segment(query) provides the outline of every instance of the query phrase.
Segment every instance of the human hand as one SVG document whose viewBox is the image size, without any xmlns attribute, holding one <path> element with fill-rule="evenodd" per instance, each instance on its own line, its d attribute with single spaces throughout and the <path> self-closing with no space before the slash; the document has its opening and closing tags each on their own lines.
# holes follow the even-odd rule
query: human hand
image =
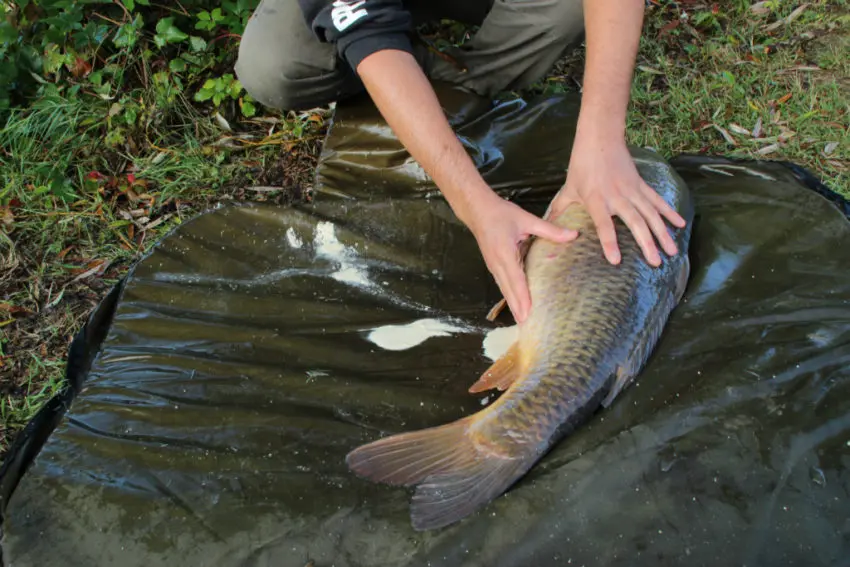
<svg viewBox="0 0 850 567">
<path fill-rule="evenodd" d="M 565 210 L 570 203 L 577 202 L 585 206 L 594 222 L 606 257 L 611 264 L 618 264 L 621 258 L 612 216 L 618 216 L 630 229 L 649 263 L 654 266 L 660 265 L 661 259 L 653 234 L 668 255 L 676 255 L 677 248 L 664 222 L 665 218 L 677 227 L 683 227 L 686 221 L 654 190 L 642 180 L 624 140 L 600 137 L 590 133 L 578 132 L 576 136 L 566 181 L 563 187 L 553 200 L 544 219 L 553 218 Z"/>
<path fill-rule="evenodd" d="M 468 223 L 469 227 L 476 239 L 486 264 L 502 293 L 514 318 L 518 323 L 522 323 L 527 317 L 531 307 L 530 295 L 520 253 L 520 244 L 532 235 L 561 243 L 575 239 L 578 235 L 577 231 L 561 228 L 540 218 L 493 193 L 475 208 L 475 213 Z"/>
</svg>

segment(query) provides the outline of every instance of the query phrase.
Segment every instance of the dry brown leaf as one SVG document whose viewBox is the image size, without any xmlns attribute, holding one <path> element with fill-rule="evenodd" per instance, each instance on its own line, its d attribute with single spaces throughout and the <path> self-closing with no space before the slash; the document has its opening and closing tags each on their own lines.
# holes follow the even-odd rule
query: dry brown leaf
<svg viewBox="0 0 850 567">
<path fill-rule="evenodd" d="M 7 227 L 11 227 L 14 222 L 15 218 L 13 213 L 10 207 L 0 207 L 0 224 L 4 225 Z"/>
<path fill-rule="evenodd" d="M 779 144 L 772 144 L 759 149 L 756 153 L 760 155 L 767 155 L 776 151 L 781 148 Z"/>
<path fill-rule="evenodd" d="M 228 121 L 218 112 L 214 113 L 214 117 L 219 126 L 226 131 L 231 132 L 233 131 Z"/>
<path fill-rule="evenodd" d="M 728 143 L 734 146 L 737 146 L 737 143 L 734 138 L 730 135 L 728 131 L 718 125 L 713 123 L 712 125 L 723 137 Z"/>
<path fill-rule="evenodd" d="M 657 69 L 644 65 L 640 65 L 639 64 L 638 69 L 651 74 L 660 75 L 664 75 L 664 72 L 661 71 Z"/>
<path fill-rule="evenodd" d="M 145 225 L 143 228 L 144 231 L 150 230 L 161 224 L 172 217 L 174 214 L 169 213 Z"/>
<path fill-rule="evenodd" d="M 75 246 L 71 245 L 59 252 L 58 257 L 59 260 L 64 260 L 64 259 L 67 255 L 74 247 Z"/>
<path fill-rule="evenodd" d="M 740 135 L 751 136 L 750 131 L 735 123 L 729 123 L 729 129 L 733 132 Z"/>
<path fill-rule="evenodd" d="M 769 32 L 774 30 L 780 27 L 784 24 L 787 25 L 791 23 L 801 15 L 810 4 L 806 3 L 800 6 L 793 11 L 785 18 L 780 19 L 773 23 L 766 26 L 764 29 Z"/>
<path fill-rule="evenodd" d="M 671 96 L 670 92 L 664 95 L 664 96 L 657 100 L 649 101 L 648 106 L 652 107 L 659 106 L 663 104 L 668 101 L 671 97 Z"/>
<path fill-rule="evenodd" d="M 76 282 L 94 275 L 101 275 L 106 269 L 109 263 L 109 261 L 105 259 L 95 261 L 94 266 L 74 278 L 71 283 L 75 283 Z"/>
<path fill-rule="evenodd" d="M 759 15 L 764 15 L 770 12 L 768 5 L 769 2 L 765 1 L 760 1 L 755 3 L 751 6 L 751 10 L 754 14 Z"/>
<path fill-rule="evenodd" d="M 752 132 L 752 137 L 756 138 L 760 138 L 763 132 L 762 129 L 762 119 L 760 116 L 757 120 Z"/>
<path fill-rule="evenodd" d="M 790 68 L 779 71 L 779 73 L 787 73 L 800 71 L 815 72 L 824 70 L 816 66 L 798 65 Z"/>
</svg>

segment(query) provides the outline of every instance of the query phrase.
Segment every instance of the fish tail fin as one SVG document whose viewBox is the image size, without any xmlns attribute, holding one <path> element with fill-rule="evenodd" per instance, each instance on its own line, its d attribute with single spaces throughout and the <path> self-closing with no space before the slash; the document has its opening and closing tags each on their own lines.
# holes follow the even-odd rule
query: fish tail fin
<svg viewBox="0 0 850 567">
<path fill-rule="evenodd" d="M 373 481 L 399 485 L 418 485 L 412 498 L 411 518 L 414 529 L 422 531 L 446 526 L 462 519 L 504 492 L 528 470 L 535 460 L 528 458 L 509 458 L 476 446 L 469 433 L 470 418 L 465 418 L 450 424 L 392 436 L 358 447 L 345 457 L 349 468 L 359 476 Z"/>
</svg>

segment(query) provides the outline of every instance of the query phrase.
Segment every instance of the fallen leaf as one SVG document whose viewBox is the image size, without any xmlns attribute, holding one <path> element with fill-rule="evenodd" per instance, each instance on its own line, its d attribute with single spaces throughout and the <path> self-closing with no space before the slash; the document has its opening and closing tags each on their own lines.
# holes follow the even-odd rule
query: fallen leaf
<svg viewBox="0 0 850 567">
<path fill-rule="evenodd" d="M 74 77 L 78 78 L 86 76 L 91 73 L 92 69 L 92 65 L 88 62 L 77 56 L 72 67 L 70 68 L 71 72 Z"/>
<path fill-rule="evenodd" d="M 661 27 L 657 35 L 657 38 L 660 38 L 668 34 L 677 28 L 681 22 L 677 19 L 668 23 Z"/>
<path fill-rule="evenodd" d="M 229 132 L 233 130 L 227 120 L 217 111 L 214 116 L 220 127 Z"/>
<path fill-rule="evenodd" d="M 75 283 L 76 282 L 94 275 L 101 275 L 106 269 L 109 263 L 109 261 L 105 259 L 94 261 L 94 266 L 82 273 L 77 276 L 73 279 L 71 283 Z"/>
<path fill-rule="evenodd" d="M 816 72 L 824 70 L 816 66 L 798 65 L 790 68 L 779 71 L 779 73 L 788 73 L 798 71 L 805 71 Z"/>
<path fill-rule="evenodd" d="M 728 143 L 734 146 L 737 146 L 737 143 L 734 138 L 730 135 L 728 131 L 716 124 L 711 124 L 723 137 Z"/>
<path fill-rule="evenodd" d="M 752 137 L 756 138 L 760 138 L 762 134 L 762 119 L 760 116 L 757 120 L 752 132 Z"/>
<path fill-rule="evenodd" d="M 769 14 L 770 10 L 768 6 L 769 2 L 767 1 L 760 1 L 755 3 L 751 6 L 751 10 L 755 15 L 760 15 Z"/>
<path fill-rule="evenodd" d="M 142 228 L 146 231 L 150 230 L 156 227 L 172 217 L 174 215 L 170 213 L 163 216 L 149 223 Z"/>
<path fill-rule="evenodd" d="M 793 94 L 789 92 L 790 93 L 788 93 L 777 100 L 777 105 L 780 105 L 785 103 L 792 98 Z"/>
<path fill-rule="evenodd" d="M 784 24 L 787 25 L 791 23 L 801 15 L 810 4 L 806 3 L 797 8 L 793 11 L 785 18 L 780 19 L 773 23 L 766 26 L 764 29 L 769 32 L 774 30 L 778 28 Z"/>
<path fill-rule="evenodd" d="M 760 149 L 755 153 L 762 155 L 767 155 L 776 151 L 781 148 L 779 144 L 771 144 Z"/>
<path fill-rule="evenodd" d="M 823 154 L 824 156 L 828 156 L 832 154 L 837 148 L 839 144 L 839 142 L 834 141 L 826 144 L 825 149 L 824 147 Z"/>
<path fill-rule="evenodd" d="M 10 207 L 0 207 L 0 224 L 10 227 L 13 225 L 15 218 L 13 213 Z"/>
<path fill-rule="evenodd" d="M 750 131 L 746 129 L 735 123 L 729 123 L 729 129 L 733 132 L 740 135 L 750 136 L 751 135 Z"/>
<path fill-rule="evenodd" d="M 64 260 L 64 259 L 67 255 L 74 247 L 75 246 L 71 245 L 59 252 L 58 256 L 59 260 Z"/>
</svg>

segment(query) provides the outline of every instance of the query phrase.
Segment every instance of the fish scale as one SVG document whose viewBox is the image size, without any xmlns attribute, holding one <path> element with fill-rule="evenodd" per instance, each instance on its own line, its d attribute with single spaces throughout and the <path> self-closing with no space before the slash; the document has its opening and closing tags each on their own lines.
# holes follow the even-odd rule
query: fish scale
<svg viewBox="0 0 850 567">
<path fill-rule="evenodd" d="M 660 184 L 656 191 L 688 221 L 685 228 L 671 230 L 681 253 L 664 259 L 659 268 L 649 266 L 629 229 L 618 219 L 614 220 L 622 260 L 616 267 L 606 260 L 591 218 L 583 207 L 575 203 L 551 222 L 580 231 L 575 241 L 563 245 L 537 238 L 529 247 L 524 263 L 532 302 L 531 314 L 519 328 L 518 341 L 469 388 L 472 393 L 497 388 L 504 393 L 484 410 L 445 425 L 393 435 L 354 449 L 345 460 L 357 475 L 378 482 L 417 486 L 412 501 L 411 520 L 417 530 L 439 528 L 460 520 L 510 488 L 559 440 L 578 427 L 601 407 L 607 407 L 640 371 L 651 353 L 670 314 L 681 297 L 690 268 L 687 252 L 694 210 L 685 183 Z"/>
</svg>

